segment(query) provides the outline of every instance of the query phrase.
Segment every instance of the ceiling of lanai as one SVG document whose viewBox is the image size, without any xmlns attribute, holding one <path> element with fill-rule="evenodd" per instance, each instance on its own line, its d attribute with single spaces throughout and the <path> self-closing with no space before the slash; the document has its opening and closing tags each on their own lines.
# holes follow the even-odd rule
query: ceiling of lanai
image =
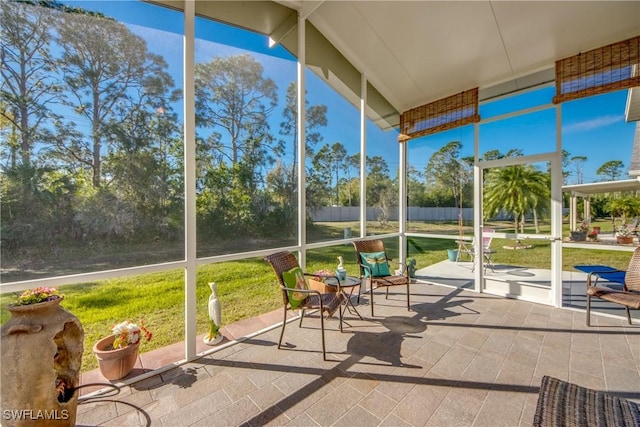
<svg viewBox="0 0 640 427">
<path fill-rule="evenodd" d="M 372 88 L 367 93 L 371 117 L 383 127 L 398 125 L 398 113 L 465 90 L 480 87 L 480 100 L 554 80 L 554 61 L 585 51 L 640 35 L 640 1 L 383 1 L 337 0 L 315 1 L 288 0 L 268 1 L 237 1 L 195 0 L 195 11 L 197 15 L 243 27 L 266 35 L 295 54 L 298 48 L 296 30 L 298 12 L 308 20 L 306 62 L 309 67 L 356 105 L 359 99 L 360 73 L 364 73 Z M 184 0 L 145 0 L 179 9 L 184 9 Z"/>
<path fill-rule="evenodd" d="M 400 112 L 467 89 L 481 87 L 481 99 L 494 95 L 488 88 L 507 81 L 498 91 L 505 92 L 523 88 L 541 79 L 553 80 L 552 69 L 556 60 L 604 45 L 640 35 L 640 1 L 293 1 L 278 2 L 301 11 L 320 31 L 359 71 L 363 72 L 374 87 Z M 522 78 L 541 70 L 551 70 L 534 78 Z"/>
</svg>

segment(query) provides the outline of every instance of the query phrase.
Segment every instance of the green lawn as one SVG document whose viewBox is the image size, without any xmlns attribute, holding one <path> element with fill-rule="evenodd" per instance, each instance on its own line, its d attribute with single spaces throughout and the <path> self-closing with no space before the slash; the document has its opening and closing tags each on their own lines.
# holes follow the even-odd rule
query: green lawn
<svg viewBox="0 0 640 427">
<path fill-rule="evenodd" d="M 83 372 L 98 367 L 91 350 L 93 343 L 109 333 L 112 325 L 123 320 L 137 322 L 142 319 L 154 334 L 152 342 L 144 343 L 141 349 L 146 351 L 184 340 L 184 275 L 182 270 L 167 272 L 157 273 L 65 286 L 60 289 L 65 298 L 62 305 L 80 319 L 85 331 L 85 350 L 83 360 Z M 222 307 L 223 326 L 282 307 L 282 301 L 275 277 L 269 266 L 260 258 L 201 266 L 197 272 L 197 330 L 200 335 L 208 330 L 207 302 L 210 292 L 207 282 L 214 281 L 218 283 L 218 292 Z M 532 249 L 513 251 L 501 249 L 505 245 L 514 244 L 509 240 L 495 238 L 491 245 L 498 250 L 493 258 L 494 262 L 536 268 L 550 268 L 550 244 L 546 242 L 526 242 L 534 245 Z M 312 272 L 321 268 L 334 269 L 338 263 L 336 256 L 343 255 L 348 274 L 357 274 L 352 245 L 339 244 L 331 247 L 307 251 L 307 271 Z M 586 263 L 611 265 L 625 269 L 630 256 L 628 252 L 563 249 L 563 265 L 565 270 L 571 270 L 573 265 Z M 416 259 L 418 268 L 447 259 L 446 249 L 456 248 L 455 241 L 433 238 L 410 238 L 409 257 Z M 358 228 L 357 223 L 348 225 L 327 223 L 314 225 L 312 241 L 326 240 L 330 238 L 342 237 L 345 226 L 351 226 L 355 234 Z M 4 307 L 13 300 L 13 295 L 0 295 L 0 315 L 3 324 L 10 315 Z M 397 238 L 385 242 L 390 256 L 397 258 Z M 445 230 L 458 229 L 452 224 L 440 224 L 436 232 L 441 233 Z M 373 231 L 382 234 L 390 230 L 380 228 Z M 433 231 L 434 227 L 424 226 Z"/>
</svg>

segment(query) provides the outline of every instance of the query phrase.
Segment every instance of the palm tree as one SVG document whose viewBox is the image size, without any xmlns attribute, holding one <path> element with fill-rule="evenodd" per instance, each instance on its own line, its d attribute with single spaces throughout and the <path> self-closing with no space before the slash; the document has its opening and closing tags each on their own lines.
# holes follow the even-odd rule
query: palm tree
<svg viewBox="0 0 640 427">
<path fill-rule="evenodd" d="M 610 200 L 607 206 L 611 213 L 615 230 L 615 217 L 620 215 L 622 224 L 626 224 L 627 219 L 635 216 L 640 215 L 640 200 L 634 195 L 628 195 L 616 198 Z"/>
<path fill-rule="evenodd" d="M 529 165 L 514 165 L 490 170 L 486 176 L 484 187 L 484 218 L 495 216 L 502 210 L 513 214 L 515 232 L 517 233 L 520 225 L 520 233 L 524 232 L 525 215 L 529 213 L 533 214 L 536 232 L 539 232 L 538 215 L 548 209 L 550 197 L 549 175 Z"/>
</svg>

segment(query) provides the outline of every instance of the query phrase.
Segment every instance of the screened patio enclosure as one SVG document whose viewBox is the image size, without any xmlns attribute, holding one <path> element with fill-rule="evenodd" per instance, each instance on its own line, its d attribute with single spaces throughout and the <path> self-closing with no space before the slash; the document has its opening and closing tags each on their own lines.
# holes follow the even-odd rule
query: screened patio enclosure
<svg viewBox="0 0 640 427">
<path fill-rule="evenodd" d="M 531 291 L 524 287 L 506 291 L 486 277 L 483 268 L 474 268 L 474 290 L 557 306 L 562 306 L 562 218 L 563 152 L 571 142 L 573 110 L 593 99 L 621 106 L 629 88 L 639 86 L 640 5 L 635 2 L 278 2 L 157 1 L 151 2 L 65 2 L 49 7 L 3 2 L 3 49 L 14 54 L 3 57 L 3 77 L 7 95 L 3 100 L 3 178 L 10 178 L 3 189 L 2 294 L 40 286 L 78 286 L 88 297 L 106 282 L 127 278 L 148 285 L 140 276 L 152 274 L 151 282 L 174 281 L 158 292 L 179 296 L 176 309 L 185 322 L 174 341 L 184 341 L 184 360 L 196 358 L 196 337 L 204 332 L 206 282 L 243 278 L 250 289 L 265 286 L 247 264 L 277 250 L 298 251 L 301 266 L 320 267 L 356 239 L 381 237 L 399 259 L 411 257 L 430 265 L 459 239 L 474 240 L 478 251 L 483 231 L 492 230 L 498 240 L 530 242 L 542 246 L 537 266 L 551 271 L 548 286 Z M 505 177 L 516 169 L 539 179 L 538 211 L 499 211 L 485 215 L 490 177 Z M 40 28 L 37 46 L 27 44 L 24 32 Z M 579 65 L 588 52 L 587 76 L 570 74 Z M 111 75 L 94 71 L 104 57 L 109 57 Z M 584 109 L 606 115 L 608 106 L 590 106 Z M 31 70 L 33 78 L 15 73 L 21 66 Z M 109 307 L 115 299 L 101 295 L 99 303 Z M 228 266 L 235 268 L 234 275 L 215 275 Z M 139 305 L 119 317 L 138 316 Z M 517 229 L 519 214 L 531 225 Z M 25 61 L 20 51 L 39 53 Z M 532 214 L 545 226 L 533 228 Z"/>
</svg>

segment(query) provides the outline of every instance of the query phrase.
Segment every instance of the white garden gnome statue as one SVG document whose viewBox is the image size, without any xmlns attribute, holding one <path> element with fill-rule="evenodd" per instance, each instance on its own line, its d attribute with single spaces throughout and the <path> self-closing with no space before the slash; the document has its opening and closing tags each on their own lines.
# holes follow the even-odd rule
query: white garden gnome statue
<svg viewBox="0 0 640 427">
<path fill-rule="evenodd" d="M 210 326 L 208 334 L 203 338 L 203 342 L 208 345 L 217 345 L 223 340 L 223 336 L 219 331 L 221 323 L 221 307 L 220 302 L 217 297 L 217 284 L 214 282 L 210 282 L 209 285 L 211 289 L 212 293 L 209 298 L 208 309 L 210 321 Z"/>
</svg>

